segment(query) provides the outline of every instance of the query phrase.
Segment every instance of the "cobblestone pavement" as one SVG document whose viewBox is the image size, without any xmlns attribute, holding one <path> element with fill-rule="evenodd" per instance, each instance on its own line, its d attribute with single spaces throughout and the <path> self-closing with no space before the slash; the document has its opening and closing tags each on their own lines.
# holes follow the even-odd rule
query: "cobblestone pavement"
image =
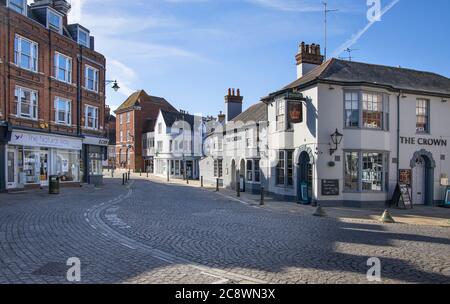
<svg viewBox="0 0 450 304">
<path fill-rule="evenodd" d="M 0 195 L 0 283 L 66 283 L 67 258 L 80 257 L 82 283 L 321 283 L 366 283 L 367 261 L 369 257 L 379 257 L 382 264 L 382 279 L 384 283 L 450 283 L 450 230 L 446 228 L 406 225 L 391 225 L 313 217 L 309 215 L 266 210 L 246 205 L 209 191 L 175 184 L 166 184 L 136 179 L 127 186 L 121 186 L 121 180 L 108 179 L 102 188 L 63 189 L 61 195 L 51 196 L 43 192 Z"/>
</svg>

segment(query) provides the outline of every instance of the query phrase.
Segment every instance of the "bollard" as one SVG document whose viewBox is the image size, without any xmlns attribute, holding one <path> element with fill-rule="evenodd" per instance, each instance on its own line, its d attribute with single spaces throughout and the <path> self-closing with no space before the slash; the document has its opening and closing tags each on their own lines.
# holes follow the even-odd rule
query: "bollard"
<svg viewBox="0 0 450 304">
<path fill-rule="evenodd" d="M 139 176 L 142 176 L 142 173 L 140 168 L 139 171 Z"/>
<path fill-rule="evenodd" d="M 237 197 L 240 197 L 240 182 L 236 182 L 236 185 Z"/>
<path fill-rule="evenodd" d="M 130 179 L 130 170 L 128 173 L 128 182 Z"/>
<path fill-rule="evenodd" d="M 265 195 L 264 191 L 264 187 L 261 187 L 261 191 L 260 189 L 261 193 L 260 204 L 262 206 L 265 204 L 264 199 L 264 195 Z"/>
<path fill-rule="evenodd" d="M 111 177 L 114 178 L 114 169 L 112 169 L 111 172 Z"/>
<path fill-rule="evenodd" d="M 201 176 L 200 180 L 201 184 L 201 188 L 203 188 L 203 176 Z"/>
<path fill-rule="evenodd" d="M 122 185 L 125 185 L 125 175 L 123 172 L 122 177 Z"/>
<path fill-rule="evenodd" d="M 219 192 L 219 178 L 217 178 L 216 181 L 216 192 Z"/>
<path fill-rule="evenodd" d="M 149 175 L 148 171 L 147 170 L 146 176 L 148 179 Z"/>
<path fill-rule="evenodd" d="M 189 184 L 189 177 L 186 177 L 186 183 Z"/>
</svg>

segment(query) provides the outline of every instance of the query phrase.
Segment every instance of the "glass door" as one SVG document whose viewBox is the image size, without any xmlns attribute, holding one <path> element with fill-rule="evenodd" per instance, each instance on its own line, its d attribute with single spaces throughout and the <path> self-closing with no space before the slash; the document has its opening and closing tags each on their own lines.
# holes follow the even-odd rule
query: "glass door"
<svg viewBox="0 0 450 304">
<path fill-rule="evenodd" d="M 49 184 L 49 180 L 48 171 L 49 167 L 48 166 L 49 162 L 48 160 L 49 154 L 48 156 L 48 151 L 42 150 L 41 150 L 39 154 L 40 158 L 39 165 L 40 166 L 39 171 L 40 185 L 43 186 L 48 186 Z"/>
<path fill-rule="evenodd" d="M 7 184 L 6 186 L 8 189 L 17 188 L 18 182 L 18 169 L 16 165 L 17 165 L 17 149 L 15 148 L 8 148 L 7 153 Z"/>
</svg>

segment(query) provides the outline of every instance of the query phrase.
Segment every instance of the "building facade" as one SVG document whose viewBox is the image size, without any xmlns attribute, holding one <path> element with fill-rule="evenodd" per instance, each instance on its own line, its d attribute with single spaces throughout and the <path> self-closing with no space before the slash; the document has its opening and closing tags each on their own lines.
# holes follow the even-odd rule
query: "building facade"
<svg viewBox="0 0 450 304">
<path fill-rule="evenodd" d="M 270 122 L 268 137 L 268 145 L 275 163 L 269 171 L 269 191 L 276 195 L 305 203 L 316 202 L 324 205 L 337 204 L 359 205 L 364 204 L 384 205 L 391 202 L 397 183 L 408 185 L 413 204 L 433 205 L 442 202 L 450 170 L 449 152 L 450 123 L 447 118 L 450 113 L 450 79 L 433 73 L 332 59 L 324 63 L 319 45 L 306 45 L 302 43 L 297 56 L 298 80 L 262 99 L 268 106 L 268 118 Z"/>
<path fill-rule="evenodd" d="M 190 179 L 199 179 L 199 161 L 202 156 L 204 127 L 203 117 L 191 115 L 184 111 L 176 112 L 161 110 L 156 121 L 154 133 L 146 136 L 153 143 L 154 155 L 154 165 L 153 174 L 163 177 Z"/>
<path fill-rule="evenodd" d="M 105 125 L 106 137 L 107 137 L 109 141 L 107 151 L 107 158 L 104 163 L 104 167 L 106 167 L 110 169 L 114 168 L 116 164 L 116 118 L 111 112 L 111 108 L 107 105 L 106 104 L 105 111 Z"/>
<path fill-rule="evenodd" d="M 242 112 L 243 97 L 240 95 L 240 91 L 229 90 L 225 98 L 226 113 L 233 113 L 233 115 L 219 118 L 215 127 L 206 137 L 204 143 L 204 156 L 200 163 L 200 167 L 201 175 L 206 183 L 214 184 L 218 181 L 220 186 L 235 189 L 239 186 L 241 191 L 247 191 L 253 193 L 259 193 L 262 185 L 264 188 L 267 183 L 267 173 L 263 164 L 267 156 L 267 146 L 264 140 L 267 129 L 267 105 L 262 102 L 256 104 L 249 107 L 246 111 Z M 230 105 L 233 109 L 229 109 Z"/>
<path fill-rule="evenodd" d="M 3 126 L 9 130 L 2 140 L 5 144 L 0 146 L 3 167 L 0 173 L 0 181 L 5 181 L 0 188 L 7 189 L 47 186 L 49 175 L 59 175 L 63 184 L 76 185 L 82 182 L 101 183 L 101 164 L 106 152 L 107 141 L 104 132 L 105 84 L 105 57 L 94 50 L 94 39 L 88 30 L 80 25 L 67 23 L 67 16 L 71 5 L 65 0 L 36 0 L 31 5 L 27 5 L 27 1 L 16 1 L 2 0 L 0 4 L 0 119 Z"/>
<path fill-rule="evenodd" d="M 168 101 L 163 98 L 149 95 L 142 89 L 129 96 L 121 106 L 114 112 L 116 115 L 116 167 L 124 169 L 143 172 L 145 169 L 145 164 L 143 152 L 143 134 L 154 131 L 155 125 L 160 109 L 162 109 L 173 112 L 178 112 Z"/>
</svg>

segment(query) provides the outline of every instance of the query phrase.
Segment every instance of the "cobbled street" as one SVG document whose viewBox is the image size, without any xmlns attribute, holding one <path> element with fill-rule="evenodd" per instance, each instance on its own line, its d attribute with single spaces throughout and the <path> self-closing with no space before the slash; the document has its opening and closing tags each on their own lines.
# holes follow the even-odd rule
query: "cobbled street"
<svg viewBox="0 0 450 304">
<path fill-rule="evenodd" d="M 63 188 L 60 195 L 50 195 L 42 191 L 0 195 L 0 283 L 68 283 L 66 273 L 69 268 L 66 263 L 69 258 L 76 257 L 81 260 L 81 283 L 349 283 L 366 283 L 367 261 L 371 256 L 380 258 L 382 267 L 381 276 L 383 283 L 450 283 L 450 230 L 446 228 L 395 224 L 387 225 L 366 221 L 344 221 L 279 211 L 272 211 L 244 204 L 208 190 L 173 184 L 166 184 L 140 179 L 133 180 L 125 187 L 119 179 L 107 179 L 101 188 L 87 187 L 72 189 Z"/>
</svg>

